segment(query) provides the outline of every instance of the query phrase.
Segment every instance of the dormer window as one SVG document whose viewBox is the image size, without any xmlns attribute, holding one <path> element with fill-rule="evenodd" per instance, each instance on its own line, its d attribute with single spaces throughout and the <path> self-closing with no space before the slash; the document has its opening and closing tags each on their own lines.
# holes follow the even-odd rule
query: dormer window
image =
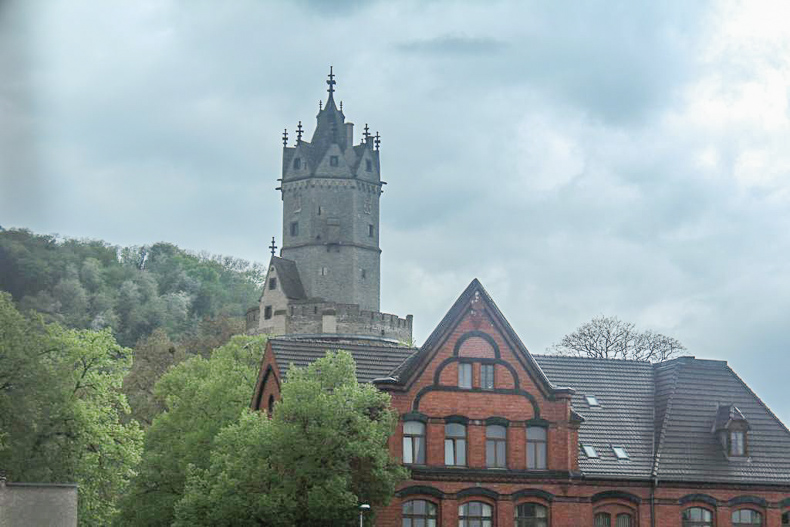
<svg viewBox="0 0 790 527">
<path fill-rule="evenodd" d="M 276 277 L 273 277 L 269 279 L 269 290 L 275 290 L 277 287 L 277 281 Z"/>
<path fill-rule="evenodd" d="M 337 156 L 330 156 L 330 166 L 335 167 L 337 167 L 339 164 L 339 157 Z"/>
<path fill-rule="evenodd" d="M 712 431 L 717 437 L 725 454 L 729 458 L 736 458 L 748 456 L 748 436 L 749 424 L 745 417 L 737 407 L 731 404 L 729 405 L 720 405 L 717 410 L 717 414 Z"/>
</svg>

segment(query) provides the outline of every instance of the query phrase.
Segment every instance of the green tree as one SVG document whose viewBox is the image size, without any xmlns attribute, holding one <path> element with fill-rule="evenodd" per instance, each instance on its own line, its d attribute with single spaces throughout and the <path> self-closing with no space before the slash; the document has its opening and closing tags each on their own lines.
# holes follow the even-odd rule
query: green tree
<svg viewBox="0 0 790 527">
<path fill-rule="evenodd" d="M 109 331 L 67 330 L 55 324 L 46 325 L 38 319 L 25 319 L 13 306 L 9 295 L 0 292 L 0 428 L 3 432 L 3 447 L 0 451 L 0 466 L 4 467 L 10 480 L 25 482 L 76 482 L 79 487 L 79 516 L 81 525 L 108 525 L 117 511 L 116 504 L 119 496 L 123 494 L 138 462 L 142 445 L 142 432 L 136 422 L 123 423 L 121 417 L 130 410 L 120 389 L 123 377 L 131 362 L 130 351 L 119 346 Z"/>
<path fill-rule="evenodd" d="M 236 421 L 241 411 L 249 405 L 265 343 L 265 337 L 235 336 L 225 345 L 215 350 L 209 360 L 199 356 L 190 358 L 167 371 L 156 384 L 155 394 L 164 409 L 154 420 L 146 435 L 143 456 L 138 475 L 122 504 L 120 525 L 166 526 L 173 522 L 175 504 L 183 495 L 188 466 L 208 468 L 212 441 L 221 428 Z"/>
<path fill-rule="evenodd" d="M 406 471 L 389 453 L 387 442 L 394 429 L 397 417 L 391 409 L 389 396 L 370 385 L 357 383 L 354 362 L 348 352 L 331 353 L 305 368 L 290 368 L 288 381 L 283 385 L 282 401 L 276 404 L 273 418 L 269 420 L 263 413 L 244 412 L 238 422 L 223 429 L 215 440 L 209 467 L 191 466 L 184 495 L 178 504 L 176 525 L 252 526 L 256 525 L 285 526 L 301 525 L 324 526 L 355 525 L 359 503 L 378 505 L 389 503 L 397 484 L 406 476 Z"/>
</svg>

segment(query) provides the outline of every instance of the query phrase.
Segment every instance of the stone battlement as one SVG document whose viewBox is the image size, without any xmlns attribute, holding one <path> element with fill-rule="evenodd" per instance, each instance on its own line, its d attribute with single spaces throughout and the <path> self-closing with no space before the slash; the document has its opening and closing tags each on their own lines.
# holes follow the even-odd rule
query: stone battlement
<svg viewBox="0 0 790 527">
<path fill-rule="evenodd" d="M 361 309 L 358 304 L 340 304 L 321 300 L 315 301 L 292 302 L 286 309 L 277 310 L 273 313 L 271 326 L 275 334 L 286 334 L 290 335 L 307 334 L 313 335 L 322 334 L 336 334 L 378 337 L 403 342 L 411 342 L 413 316 L 408 314 L 405 319 L 392 314 Z M 251 308 L 247 313 L 247 334 L 266 333 L 266 329 L 260 327 L 260 308 Z"/>
</svg>

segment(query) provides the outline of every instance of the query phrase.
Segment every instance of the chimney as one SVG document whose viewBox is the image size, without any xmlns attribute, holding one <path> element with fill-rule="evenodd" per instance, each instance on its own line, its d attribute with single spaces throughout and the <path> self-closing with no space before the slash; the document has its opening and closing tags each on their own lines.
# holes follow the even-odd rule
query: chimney
<svg viewBox="0 0 790 527">
<path fill-rule="evenodd" d="M 350 122 L 348 122 L 344 124 L 346 132 L 346 143 L 347 147 L 353 146 L 353 130 L 354 124 Z"/>
</svg>

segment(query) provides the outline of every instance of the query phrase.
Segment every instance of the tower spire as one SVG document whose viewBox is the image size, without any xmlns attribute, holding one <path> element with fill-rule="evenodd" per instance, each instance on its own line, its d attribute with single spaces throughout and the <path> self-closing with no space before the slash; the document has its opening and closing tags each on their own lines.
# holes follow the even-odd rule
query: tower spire
<svg viewBox="0 0 790 527">
<path fill-rule="evenodd" d="M 329 87 L 327 91 L 328 91 L 330 101 L 333 97 L 333 94 L 335 90 L 333 85 L 337 84 L 335 80 L 334 79 L 335 76 L 333 72 L 333 66 L 330 66 L 330 74 L 328 75 L 329 79 L 326 82 Z"/>
<path fill-rule="evenodd" d="M 301 119 L 298 124 L 297 131 L 297 144 L 301 143 L 302 139 L 303 129 L 301 121 Z"/>
<path fill-rule="evenodd" d="M 275 256 L 275 254 L 277 247 L 275 243 L 275 238 L 273 235 L 272 239 L 271 244 L 269 247 L 269 248 L 271 251 L 272 256 Z"/>
<path fill-rule="evenodd" d="M 283 136 L 282 135 L 283 146 L 285 147 L 287 146 L 288 136 L 287 129 L 284 129 Z"/>
</svg>

